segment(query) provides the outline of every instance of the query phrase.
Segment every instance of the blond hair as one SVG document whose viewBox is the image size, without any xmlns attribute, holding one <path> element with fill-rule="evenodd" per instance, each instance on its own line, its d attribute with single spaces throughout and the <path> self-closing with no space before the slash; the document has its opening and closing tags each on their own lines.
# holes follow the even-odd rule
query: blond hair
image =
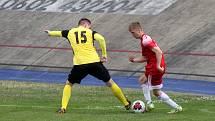
<svg viewBox="0 0 215 121">
<path fill-rule="evenodd" d="M 142 28 L 139 22 L 132 22 L 129 26 L 129 31 L 136 29 L 142 30 Z"/>
</svg>

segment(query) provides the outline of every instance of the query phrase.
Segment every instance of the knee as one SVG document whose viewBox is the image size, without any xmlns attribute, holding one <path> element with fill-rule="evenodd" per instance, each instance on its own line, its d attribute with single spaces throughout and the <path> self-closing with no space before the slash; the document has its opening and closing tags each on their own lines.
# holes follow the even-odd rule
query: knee
<svg viewBox="0 0 215 121">
<path fill-rule="evenodd" d="M 71 84 L 67 79 L 66 84 L 67 85 L 68 85 L 72 86 L 72 82 Z"/>
<path fill-rule="evenodd" d="M 153 90 L 153 94 L 157 97 L 159 97 L 161 93 L 160 94 L 160 90 Z"/>
<path fill-rule="evenodd" d="M 111 78 L 107 83 L 106 81 L 106 86 L 111 87 L 114 83 L 114 82 Z"/>
<path fill-rule="evenodd" d="M 140 85 L 141 85 L 147 82 L 147 78 L 144 76 L 145 77 L 140 77 L 139 80 L 138 80 Z"/>
</svg>

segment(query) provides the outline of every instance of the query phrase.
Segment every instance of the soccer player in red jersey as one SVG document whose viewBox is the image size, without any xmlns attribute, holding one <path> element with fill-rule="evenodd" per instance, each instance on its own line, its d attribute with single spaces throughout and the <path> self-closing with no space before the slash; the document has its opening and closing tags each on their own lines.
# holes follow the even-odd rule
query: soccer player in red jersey
<svg viewBox="0 0 215 121">
<path fill-rule="evenodd" d="M 161 50 L 157 44 L 155 40 L 154 40 L 149 36 L 145 34 L 139 22 L 134 22 L 129 25 L 129 31 L 133 36 L 134 38 L 142 40 L 140 42 L 142 49 L 142 56 L 140 57 L 135 57 L 131 55 L 129 55 L 129 61 L 135 63 L 141 63 L 146 62 L 145 73 L 139 78 L 139 82 L 142 88 L 145 100 L 146 100 L 147 109 L 148 111 L 154 108 L 154 106 L 151 99 L 150 90 L 153 90 L 153 93 L 156 97 L 164 102 L 173 108 L 169 113 L 176 113 L 182 111 L 182 107 L 174 102 L 168 95 L 161 90 L 163 86 L 162 81 L 162 77 L 165 73 L 166 67 L 164 56 Z"/>
</svg>

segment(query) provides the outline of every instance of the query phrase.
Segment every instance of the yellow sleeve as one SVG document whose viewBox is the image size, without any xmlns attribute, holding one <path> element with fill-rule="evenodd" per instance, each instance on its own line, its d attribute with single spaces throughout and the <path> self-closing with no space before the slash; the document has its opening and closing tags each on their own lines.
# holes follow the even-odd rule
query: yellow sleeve
<svg viewBox="0 0 215 121">
<path fill-rule="evenodd" d="M 99 43 L 99 45 L 102 51 L 102 55 L 103 57 L 107 57 L 106 44 L 105 38 L 101 35 L 97 33 L 94 34 L 94 39 L 98 41 Z"/>
<path fill-rule="evenodd" d="M 62 37 L 62 31 L 48 31 L 49 36 Z"/>
</svg>

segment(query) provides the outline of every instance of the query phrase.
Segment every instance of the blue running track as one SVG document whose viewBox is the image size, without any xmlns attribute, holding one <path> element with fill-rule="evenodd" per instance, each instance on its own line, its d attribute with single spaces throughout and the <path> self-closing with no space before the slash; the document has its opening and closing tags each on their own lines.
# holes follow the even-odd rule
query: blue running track
<svg viewBox="0 0 215 121">
<path fill-rule="evenodd" d="M 21 81 L 34 82 L 53 83 L 64 83 L 66 82 L 68 73 L 64 72 L 57 72 L 37 71 L 32 71 L 20 70 L 0 69 L 0 80 L 12 80 Z M 164 78 L 164 90 L 171 91 L 181 92 L 192 93 L 200 94 L 215 95 L 215 82 L 202 81 L 198 80 L 190 80 L 174 79 Z M 114 76 L 113 75 L 113 79 L 120 87 L 133 88 L 140 88 L 140 87 L 137 81 L 138 77 L 115 76 Z M 87 76 L 82 82 L 81 84 L 85 85 L 89 85 L 104 86 L 103 82 L 91 76 Z"/>
</svg>

